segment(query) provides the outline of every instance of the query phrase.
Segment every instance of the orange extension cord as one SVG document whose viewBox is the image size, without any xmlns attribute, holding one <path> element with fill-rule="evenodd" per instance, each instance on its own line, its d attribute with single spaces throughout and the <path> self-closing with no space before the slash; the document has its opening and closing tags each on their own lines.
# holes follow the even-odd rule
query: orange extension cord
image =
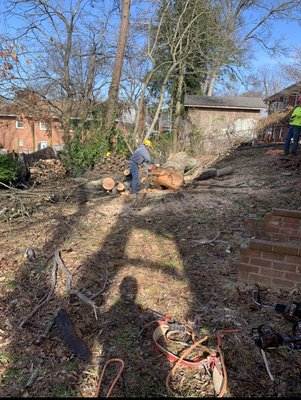
<svg viewBox="0 0 301 400">
<path fill-rule="evenodd" d="M 121 364 L 120 370 L 119 371 L 111 385 L 105 397 L 107 398 L 110 397 L 110 396 L 120 377 L 123 371 L 125 365 L 123 360 L 118 358 L 112 358 L 106 362 L 103 368 L 102 372 L 100 376 L 96 393 L 95 397 L 99 398 L 101 386 L 104 374 L 107 367 L 110 363 L 117 362 Z"/>
</svg>

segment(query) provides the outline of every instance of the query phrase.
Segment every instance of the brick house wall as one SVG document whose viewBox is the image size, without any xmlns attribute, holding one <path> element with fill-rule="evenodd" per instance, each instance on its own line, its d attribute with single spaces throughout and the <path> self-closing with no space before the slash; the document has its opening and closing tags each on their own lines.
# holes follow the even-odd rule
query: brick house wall
<svg viewBox="0 0 301 400">
<path fill-rule="evenodd" d="M 273 209 L 271 213 L 266 214 L 262 220 L 255 217 L 250 217 L 248 223 L 248 236 L 251 237 L 247 245 L 242 245 L 240 249 L 240 255 L 238 280 L 248 283 L 257 283 L 264 286 L 286 289 L 297 288 L 301 287 L 301 211 L 297 210 L 293 210 Z"/>
<path fill-rule="evenodd" d="M 42 121 L 34 121 L 27 119 L 20 121 L 19 122 L 16 115 L 0 115 L 0 144 L 6 149 L 11 152 L 11 151 L 28 153 L 38 150 L 42 147 L 53 146 L 59 146 L 63 145 L 63 132 L 60 128 L 60 122 L 54 118 L 51 124 L 46 124 Z"/>
<path fill-rule="evenodd" d="M 286 110 L 288 106 L 296 107 L 297 103 L 297 98 L 301 95 L 300 84 L 294 84 L 280 92 L 269 97 L 265 101 L 268 105 L 268 115 L 269 115 L 275 112 L 282 112 Z M 282 142 L 285 140 L 288 128 L 289 128 L 288 123 L 280 123 L 271 125 L 271 141 L 276 142 Z"/>
</svg>

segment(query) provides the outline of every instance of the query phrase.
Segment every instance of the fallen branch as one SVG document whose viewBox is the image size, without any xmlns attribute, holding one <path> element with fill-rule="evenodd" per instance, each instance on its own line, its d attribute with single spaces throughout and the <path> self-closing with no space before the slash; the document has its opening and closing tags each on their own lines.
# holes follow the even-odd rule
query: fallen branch
<svg viewBox="0 0 301 400">
<path fill-rule="evenodd" d="M 211 240 L 205 239 L 196 240 L 192 240 L 193 242 L 197 242 L 196 244 L 191 247 L 194 247 L 201 245 L 204 245 L 212 243 L 217 240 L 217 239 L 220 235 L 220 232 L 218 232 L 216 236 L 212 239 Z"/>
<path fill-rule="evenodd" d="M 48 294 L 43 297 L 38 304 L 32 311 L 19 325 L 20 328 L 24 326 L 29 320 L 42 306 L 43 305 L 49 301 L 54 291 L 56 285 L 57 269 L 58 266 L 54 259 L 53 263 L 52 276 L 52 285 L 50 290 Z"/>
<path fill-rule="evenodd" d="M 52 274 L 52 285 L 50 290 L 48 294 L 43 297 L 38 304 L 27 317 L 23 319 L 23 320 L 19 325 L 19 327 L 23 327 L 28 321 L 43 305 L 49 301 L 54 291 L 57 281 L 57 272 L 59 267 L 64 273 L 66 277 L 66 290 L 68 294 L 74 294 L 80 299 L 87 304 L 93 307 L 94 314 L 97 321 L 97 309 L 101 308 L 95 304 L 92 300 L 82 293 L 77 289 L 72 289 L 72 276 L 70 272 L 66 267 L 60 256 L 60 251 L 57 249 L 55 252 L 54 256 Z"/>
</svg>

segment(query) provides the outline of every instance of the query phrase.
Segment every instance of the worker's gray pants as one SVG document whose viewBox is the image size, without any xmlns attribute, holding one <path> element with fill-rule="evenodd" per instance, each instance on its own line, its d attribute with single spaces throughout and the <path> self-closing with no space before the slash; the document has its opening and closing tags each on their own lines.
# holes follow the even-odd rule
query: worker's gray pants
<svg viewBox="0 0 301 400">
<path fill-rule="evenodd" d="M 130 164 L 131 182 L 131 193 L 134 193 L 140 190 L 139 181 L 139 165 L 134 162 L 130 161 L 129 164 Z"/>
</svg>

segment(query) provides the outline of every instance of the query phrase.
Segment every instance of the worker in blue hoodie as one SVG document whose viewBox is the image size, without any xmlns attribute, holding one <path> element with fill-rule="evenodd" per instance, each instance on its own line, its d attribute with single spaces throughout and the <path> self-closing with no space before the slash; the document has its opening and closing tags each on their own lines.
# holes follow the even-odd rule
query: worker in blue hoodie
<svg viewBox="0 0 301 400">
<path fill-rule="evenodd" d="M 133 153 L 129 160 L 130 167 L 130 171 L 132 178 L 131 184 L 131 188 L 130 192 L 135 193 L 139 191 L 140 190 L 139 179 L 139 166 L 145 163 L 149 163 L 154 165 L 154 163 L 149 153 L 149 148 L 151 148 L 152 144 L 150 140 L 145 140 Z"/>
</svg>

